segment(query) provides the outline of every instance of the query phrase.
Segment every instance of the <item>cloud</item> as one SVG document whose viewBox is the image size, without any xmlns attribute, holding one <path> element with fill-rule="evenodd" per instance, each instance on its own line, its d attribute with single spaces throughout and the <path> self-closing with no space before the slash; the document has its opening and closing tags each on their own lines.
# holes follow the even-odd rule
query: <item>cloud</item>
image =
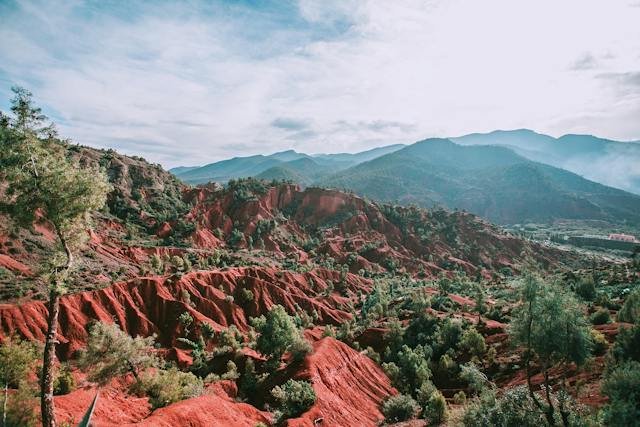
<svg viewBox="0 0 640 427">
<path fill-rule="evenodd" d="M 572 64 L 571 69 L 574 70 L 588 70 L 592 69 L 596 67 L 598 62 L 594 56 L 590 53 L 586 53 L 582 55 Z"/>
<path fill-rule="evenodd" d="M 305 129 L 309 127 L 309 121 L 307 120 L 297 119 L 293 118 L 279 117 L 271 122 L 271 126 L 281 129 L 292 131 L 297 131 Z"/>
<path fill-rule="evenodd" d="M 84 144 L 114 148 L 169 166 L 205 163 L 229 157 L 290 149 L 311 152 L 357 151 L 382 145 L 501 128 L 530 128 L 558 135 L 577 131 L 624 139 L 640 139 L 640 122 L 628 119 L 640 110 L 633 74 L 640 68 L 640 9 L 623 2 L 588 0 L 506 2 L 497 0 L 481 2 L 459 0 L 343 1 L 175 2 L 50 2 L 42 0 L 0 1 L 0 107 L 6 110 L 10 84 L 19 83 L 31 89 L 48 114 L 58 122 L 62 134 Z"/>
</svg>

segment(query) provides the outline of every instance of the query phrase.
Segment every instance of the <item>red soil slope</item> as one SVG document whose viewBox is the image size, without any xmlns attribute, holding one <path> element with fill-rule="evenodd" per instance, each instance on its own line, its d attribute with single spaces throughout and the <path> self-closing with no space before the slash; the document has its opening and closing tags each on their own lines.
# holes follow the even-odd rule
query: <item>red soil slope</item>
<svg viewBox="0 0 640 427">
<path fill-rule="evenodd" d="M 299 418 L 287 421 L 287 426 L 315 426 L 314 421 L 322 420 L 321 426 L 376 426 L 384 418 L 379 409 L 380 403 L 389 396 L 396 393 L 389 380 L 378 365 L 369 358 L 334 338 L 327 337 L 315 343 L 313 354 L 307 357 L 304 369 L 295 377 L 311 381 L 317 396 L 315 404 Z"/>
<path fill-rule="evenodd" d="M 146 277 L 119 283 L 104 289 L 64 296 L 61 300 L 59 322 L 58 355 L 64 360 L 86 344 L 88 324 L 92 321 L 117 322 L 123 330 L 134 336 L 156 334 L 160 343 L 166 347 L 176 346 L 176 339 L 182 332 L 177 316 L 188 311 L 197 323 L 210 323 L 216 331 L 234 325 L 244 332 L 248 326 L 248 318 L 265 313 L 275 304 L 283 305 L 291 314 L 303 310 L 317 313 L 318 321 L 324 324 L 337 324 L 351 318 L 347 305 L 352 299 L 334 293 L 329 296 L 320 295 L 328 286 L 328 281 L 336 282 L 340 281 L 340 273 L 331 270 L 319 269 L 306 273 L 279 272 L 268 268 L 253 267 L 211 271 L 192 272 L 181 277 Z M 0 338 L 16 333 L 26 339 L 44 340 L 47 314 L 46 305 L 38 300 L 18 305 L 0 304 Z M 365 293 L 371 291 L 371 281 L 349 273 L 346 278 L 347 288 L 353 296 L 358 291 Z M 253 301 L 242 303 L 239 293 L 243 288 L 253 291 Z M 195 328 L 191 333 L 197 333 L 199 329 Z"/>
<path fill-rule="evenodd" d="M 188 425 L 193 427 L 230 426 L 254 427 L 259 421 L 269 425 L 272 418 L 270 414 L 259 410 L 249 404 L 239 403 L 234 400 L 234 387 L 223 387 L 224 384 L 215 384 L 208 388 L 202 396 L 178 402 L 152 412 L 147 398 L 128 395 L 126 381 L 114 381 L 108 386 L 101 388 L 98 401 L 92 419 L 92 427 L 121 426 L 168 426 L 172 427 Z M 91 403 L 96 393 L 96 386 L 87 386 L 64 396 L 55 397 L 56 409 L 56 417 L 59 422 L 67 422 L 73 425 L 78 423 Z"/>
</svg>

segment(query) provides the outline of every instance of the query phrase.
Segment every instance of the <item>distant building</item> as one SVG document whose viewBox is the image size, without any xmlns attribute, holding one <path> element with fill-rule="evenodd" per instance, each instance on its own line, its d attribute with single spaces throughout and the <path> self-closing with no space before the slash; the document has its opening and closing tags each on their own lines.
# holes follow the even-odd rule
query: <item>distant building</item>
<svg viewBox="0 0 640 427">
<path fill-rule="evenodd" d="M 635 236 L 626 234 L 619 234 L 613 233 L 615 234 L 611 234 L 607 237 L 611 240 L 621 241 L 628 242 L 637 242 Z"/>
</svg>

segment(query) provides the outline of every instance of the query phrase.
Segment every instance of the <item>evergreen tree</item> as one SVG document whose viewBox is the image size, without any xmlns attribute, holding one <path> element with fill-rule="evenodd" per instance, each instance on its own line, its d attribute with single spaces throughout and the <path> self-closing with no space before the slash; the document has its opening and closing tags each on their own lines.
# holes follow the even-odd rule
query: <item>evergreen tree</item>
<svg viewBox="0 0 640 427">
<path fill-rule="evenodd" d="M 14 86 L 13 91 L 15 95 L 11 102 L 13 117 L 4 116 L 0 133 L 0 176 L 9 186 L 2 196 L 0 207 L 22 227 L 31 227 L 35 220 L 45 221 L 57 237 L 58 249 L 44 275 L 49 285 L 47 333 L 45 343 L 41 384 L 41 405 L 43 425 L 47 427 L 55 426 L 53 397 L 55 349 L 60 297 L 64 293 L 74 266 L 74 253 L 87 235 L 89 213 L 104 206 L 110 187 L 104 174 L 97 170 L 82 169 L 68 158 L 67 144 L 57 139 L 52 125 L 45 125 L 46 117 L 33 105 L 31 92 Z"/>
</svg>

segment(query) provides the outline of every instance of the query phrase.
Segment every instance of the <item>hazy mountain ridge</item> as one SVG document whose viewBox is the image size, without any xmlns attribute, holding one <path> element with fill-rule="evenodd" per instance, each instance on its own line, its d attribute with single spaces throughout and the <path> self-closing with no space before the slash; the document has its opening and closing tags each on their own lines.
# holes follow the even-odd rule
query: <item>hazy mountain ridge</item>
<svg viewBox="0 0 640 427">
<path fill-rule="evenodd" d="M 464 209 L 503 224 L 527 222 L 548 222 L 557 219 L 598 219 L 615 222 L 622 221 L 640 222 L 640 197 L 629 193 L 590 181 L 570 172 L 551 166 L 529 160 L 507 148 L 498 146 L 468 146 L 458 145 L 446 139 L 429 139 L 338 173 L 319 181 L 319 185 L 353 190 L 357 193 L 374 199 L 405 204 L 412 203 L 427 207 L 439 204 L 451 208 Z"/>
<path fill-rule="evenodd" d="M 557 138 L 525 129 L 507 131 L 496 131 L 484 134 L 476 133 L 454 138 L 450 138 L 453 142 L 464 145 L 502 145 L 512 149 L 522 156 L 529 159 L 565 169 L 583 176 L 588 179 L 640 195 L 640 145 L 637 141 L 623 142 L 587 135 L 568 134 Z"/>
<path fill-rule="evenodd" d="M 185 182 L 196 184 L 212 181 L 220 181 L 224 182 L 230 179 L 256 176 L 265 173 L 265 178 L 293 175 L 298 175 L 302 172 L 304 181 L 310 181 L 318 177 L 321 173 L 326 174 L 351 167 L 358 164 L 392 152 L 405 147 L 401 143 L 372 149 L 356 153 L 343 153 L 310 155 L 290 150 L 279 152 L 269 155 L 259 155 L 243 157 L 237 157 L 212 163 L 199 167 L 177 167 L 169 170 Z M 291 162 L 307 159 L 306 165 Z M 269 172 L 265 172 L 272 168 L 279 168 Z"/>
</svg>

